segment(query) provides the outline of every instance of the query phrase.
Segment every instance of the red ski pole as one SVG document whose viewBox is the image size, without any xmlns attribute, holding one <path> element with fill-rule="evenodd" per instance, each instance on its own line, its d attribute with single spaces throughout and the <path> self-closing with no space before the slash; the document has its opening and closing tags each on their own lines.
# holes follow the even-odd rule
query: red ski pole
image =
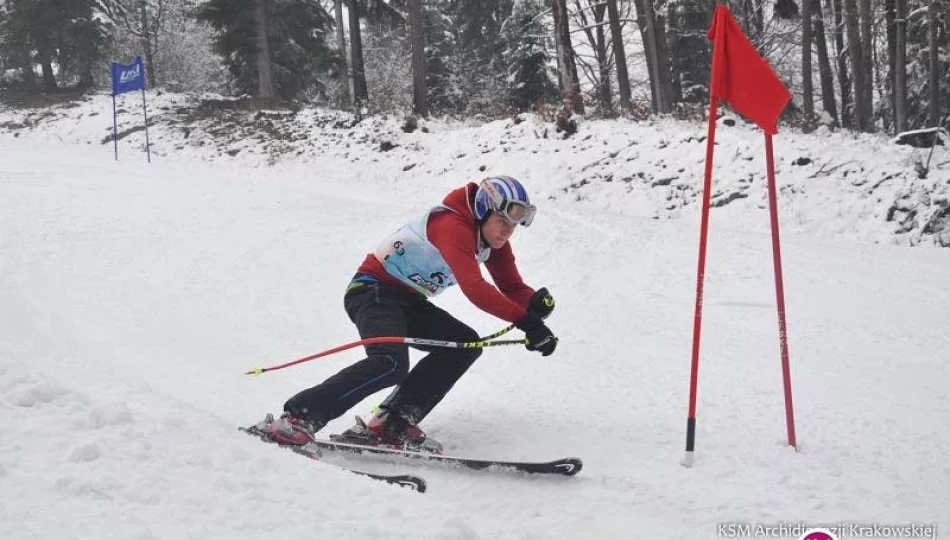
<svg viewBox="0 0 950 540">
<path fill-rule="evenodd" d="M 483 340 L 468 342 L 458 342 L 432 339 L 405 337 L 392 336 L 390 337 L 373 337 L 349 343 L 286 363 L 268 367 L 258 367 L 246 372 L 245 375 L 259 375 L 269 371 L 278 370 L 360 346 L 383 343 L 402 343 L 414 346 L 420 346 L 467 349 L 472 348 L 482 348 L 495 346 L 522 345 L 526 343 L 526 339 L 489 341 Z M 508 331 L 507 329 L 495 334 L 500 335 Z"/>
</svg>

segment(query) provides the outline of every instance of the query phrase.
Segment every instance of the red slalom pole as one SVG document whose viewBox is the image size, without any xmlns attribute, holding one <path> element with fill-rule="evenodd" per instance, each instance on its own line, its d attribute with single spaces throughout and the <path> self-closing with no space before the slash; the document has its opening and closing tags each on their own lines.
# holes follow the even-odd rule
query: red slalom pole
<svg viewBox="0 0 950 540">
<path fill-rule="evenodd" d="M 700 239 L 697 272 L 696 294 L 693 335 L 686 442 L 686 452 L 682 464 L 687 467 L 692 466 L 695 440 L 695 424 L 698 378 L 699 358 L 706 256 L 710 207 L 716 122 L 718 98 L 712 94 L 710 102 L 706 160 L 705 166 Z"/>
<path fill-rule="evenodd" d="M 789 357 L 787 339 L 787 329 L 786 325 L 783 274 L 782 272 L 776 183 L 774 169 L 772 138 L 771 134 L 765 134 L 766 157 L 768 180 L 768 192 L 770 207 L 770 212 L 773 252 L 773 260 L 779 328 L 781 358 L 784 388 L 788 445 L 797 448 L 795 432 Z"/>
</svg>

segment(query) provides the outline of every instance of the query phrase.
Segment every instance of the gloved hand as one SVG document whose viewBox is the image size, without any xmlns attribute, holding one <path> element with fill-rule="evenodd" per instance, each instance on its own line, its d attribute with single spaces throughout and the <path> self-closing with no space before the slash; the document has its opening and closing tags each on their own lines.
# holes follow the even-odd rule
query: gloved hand
<svg viewBox="0 0 950 540">
<path fill-rule="evenodd" d="M 555 308 L 555 303 L 553 297 L 545 287 L 538 290 L 532 295 L 527 308 L 528 311 L 537 315 L 542 319 L 546 319 Z"/>
<path fill-rule="evenodd" d="M 558 343 L 558 339 L 544 323 L 539 315 L 529 312 L 526 315 L 514 323 L 516 327 L 525 332 L 527 339 L 526 348 L 530 351 L 537 351 L 546 357 L 553 353 Z"/>
</svg>

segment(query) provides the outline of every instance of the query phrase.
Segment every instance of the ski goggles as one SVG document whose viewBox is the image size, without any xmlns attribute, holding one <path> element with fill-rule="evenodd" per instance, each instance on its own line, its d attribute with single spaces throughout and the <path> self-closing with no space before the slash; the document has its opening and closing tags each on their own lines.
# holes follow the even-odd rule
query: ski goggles
<svg viewBox="0 0 950 540">
<path fill-rule="evenodd" d="M 536 213 L 536 207 L 533 205 L 526 205 L 523 203 L 515 201 L 504 201 L 495 211 L 512 224 L 519 224 L 525 227 L 529 226 L 532 222 Z"/>
</svg>

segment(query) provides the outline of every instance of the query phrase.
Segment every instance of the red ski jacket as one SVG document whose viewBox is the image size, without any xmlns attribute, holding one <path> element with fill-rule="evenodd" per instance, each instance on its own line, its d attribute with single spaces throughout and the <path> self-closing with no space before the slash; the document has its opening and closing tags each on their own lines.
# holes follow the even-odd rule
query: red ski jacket
<svg viewBox="0 0 950 540">
<path fill-rule="evenodd" d="M 426 230 L 427 238 L 438 250 L 453 273 L 463 293 L 476 307 L 503 320 L 513 322 L 524 316 L 530 299 L 535 291 L 524 283 L 515 263 L 515 258 L 509 242 L 499 249 L 492 249 L 485 265 L 496 286 L 491 285 L 483 278 L 476 255 L 479 247 L 478 223 L 473 210 L 477 183 L 469 184 L 451 191 L 441 203 L 454 211 L 434 212 L 429 219 Z M 410 288 L 388 273 L 374 254 L 370 252 L 359 268 L 357 272 L 374 276 L 381 282 L 411 290 Z"/>
</svg>

